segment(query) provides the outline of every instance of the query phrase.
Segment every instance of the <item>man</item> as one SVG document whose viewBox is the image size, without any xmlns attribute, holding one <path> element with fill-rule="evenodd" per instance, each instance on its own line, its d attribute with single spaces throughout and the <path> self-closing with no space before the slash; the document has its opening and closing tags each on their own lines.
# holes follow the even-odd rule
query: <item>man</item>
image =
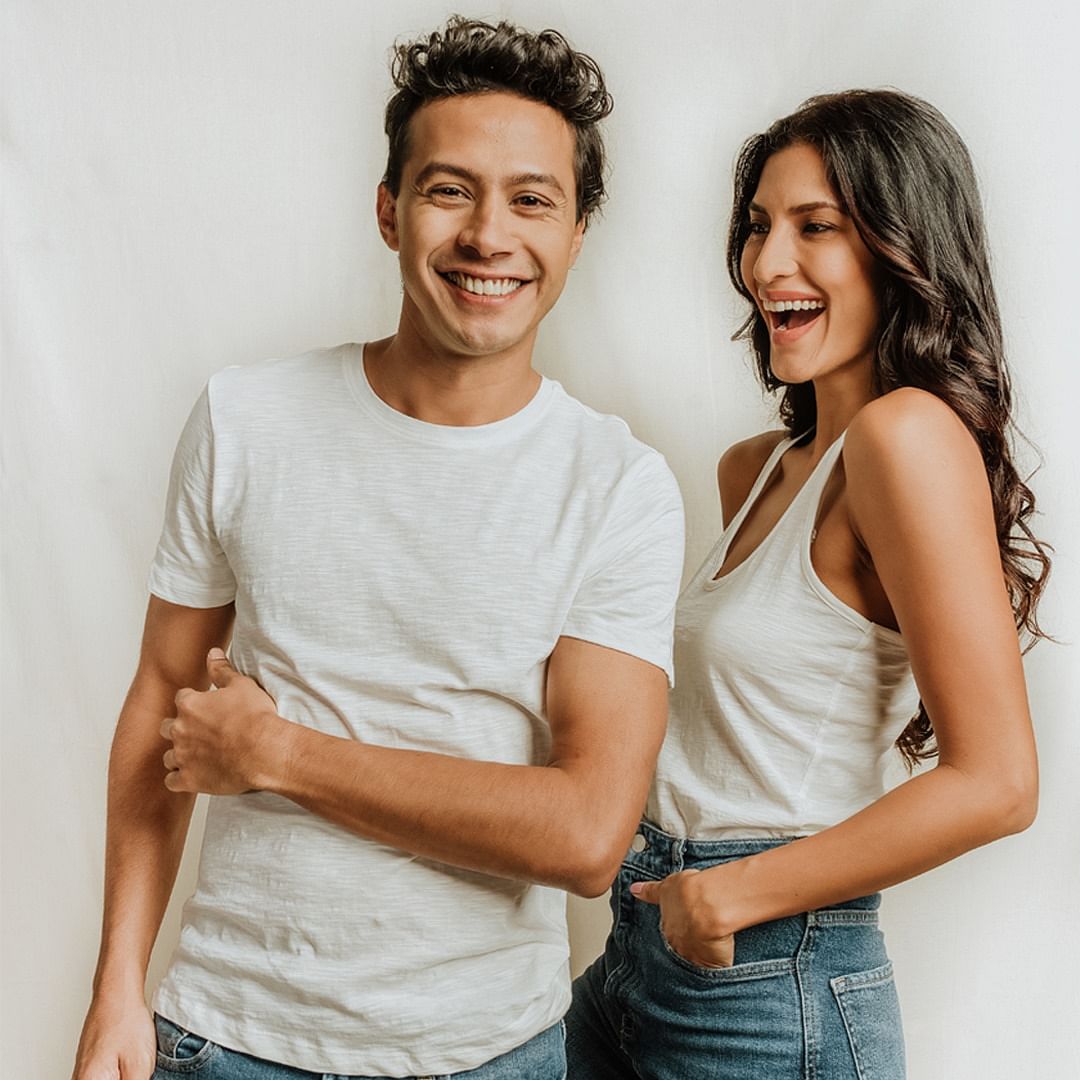
<svg viewBox="0 0 1080 1080">
<path fill-rule="evenodd" d="M 190 1073 L 213 1060 L 213 1077 L 397 1077 L 470 1073 L 486 1078 L 563 1076 L 560 1018 L 569 1000 L 563 889 L 595 897 L 609 886 L 636 825 L 664 727 L 672 613 L 683 551 L 679 492 L 660 456 L 633 440 L 622 421 L 592 413 L 530 367 L 537 326 L 558 297 L 603 190 L 603 151 L 597 124 L 611 107 L 598 68 L 557 35 L 453 19 L 442 32 L 397 48 L 387 124 L 391 152 L 376 206 L 382 238 L 399 256 L 404 292 L 397 333 L 386 339 L 218 373 L 194 409 L 177 451 L 138 670 L 118 725 L 111 763 L 103 946 L 75 1072 L 76 1080 L 144 1080 L 157 1067 Z M 211 800 L 197 890 L 186 906 L 180 942 L 149 1016 L 142 996 L 147 961 L 175 876 L 195 791 L 221 796 Z M 232 665 L 220 651 L 232 632 Z"/>
</svg>

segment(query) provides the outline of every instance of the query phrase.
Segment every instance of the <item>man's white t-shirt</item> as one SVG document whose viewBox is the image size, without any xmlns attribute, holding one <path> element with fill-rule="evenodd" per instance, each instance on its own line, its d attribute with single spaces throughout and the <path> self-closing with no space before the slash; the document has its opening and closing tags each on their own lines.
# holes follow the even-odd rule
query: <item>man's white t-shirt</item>
<svg viewBox="0 0 1080 1080">
<path fill-rule="evenodd" d="M 283 717 L 324 732 L 377 744 L 498 762 L 544 764 L 550 743 L 544 693 L 546 661 L 563 634 L 623 651 L 671 672 L 672 619 L 683 557 L 683 516 L 678 487 L 660 454 L 635 440 L 622 420 L 592 412 L 547 379 L 527 406 L 507 419 L 477 427 L 434 426 L 399 413 L 375 396 L 364 375 L 361 345 L 348 345 L 214 375 L 191 415 L 176 452 L 163 532 L 150 575 L 150 591 L 169 602 L 199 608 L 236 603 L 233 664 L 268 690 Z M 463 870 L 359 837 L 278 796 L 258 792 L 210 799 L 197 891 L 185 905 L 180 942 L 153 1004 L 162 1015 L 226 1047 L 311 1071 L 378 1077 L 467 1071 L 518 1046 L 558 1020 L 569 1001 L 565 898 L 558 890 Z"/>
</svg>

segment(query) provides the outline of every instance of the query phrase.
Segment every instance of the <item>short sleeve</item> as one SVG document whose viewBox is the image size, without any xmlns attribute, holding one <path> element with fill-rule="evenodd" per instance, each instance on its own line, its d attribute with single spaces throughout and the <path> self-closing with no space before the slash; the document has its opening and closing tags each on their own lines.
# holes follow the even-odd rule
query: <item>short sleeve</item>
<svg viewBox="0 0 1080 1080">
<path fill-rule="evenodd" d="M 177 445 L 173 461 L 162 532 L 149 574 L 149 591 L 164 600 L 183 606 L 202 608 L 222 606 L 235 599 L 235 579 L 214 527 L 214 437 L 208 384 L 194 406 Z"/>
<path fill-rule="evenodd" d="M 604 527 L 563 628 L 563 634 L 633 655 L 662 668 L 673 686 L 672 645 L 675 607 L 683 568 L 685 523 L 682 500 L 676 481 L 661 456 L 653 451 L 632 467 L 614 489 Z"/>
</svg>

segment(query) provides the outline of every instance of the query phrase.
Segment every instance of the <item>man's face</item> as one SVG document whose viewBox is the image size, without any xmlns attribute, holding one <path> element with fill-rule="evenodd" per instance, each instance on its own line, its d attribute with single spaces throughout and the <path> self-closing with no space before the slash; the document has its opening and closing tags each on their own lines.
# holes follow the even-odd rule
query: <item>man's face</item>
<svg viewBox="0 0 1080 1080">
<path fill-rule="evenodd" d="M 538 325 L 557 300 L 582 243 L 585 221 L 575 221 L 574 132 L 553 108 L 509 93 L 495 92 L 443 98 L 422 106 L 410 120 L 407 156 L 397 197 L 380 185 L 377 214 L 384 241 L 398 253 L 404 287 L 403 320 L 434 353 L 449 357 L 489 357 L 530 354 Z"/>
</svg>

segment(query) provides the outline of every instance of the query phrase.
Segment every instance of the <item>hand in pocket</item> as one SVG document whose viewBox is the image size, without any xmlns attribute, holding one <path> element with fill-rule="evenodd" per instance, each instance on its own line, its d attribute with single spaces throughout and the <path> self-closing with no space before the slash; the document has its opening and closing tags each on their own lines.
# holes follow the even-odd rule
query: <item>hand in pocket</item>
<svg viewBox="0 0 1080 1080">
<path fill-rule="evenodd" d="M 733 933 L 724 931 L 721 913 L 709 894 L 706 877 L 696 870 L 684 870 L 657 882 L 640 882 L 630 885 L 630 891 L 637 899 L 660 907 L 661 932 L 670 948 L 689 963 L 702 968 L 724 968 L 734 965 L 735 939 Z"/>
</svg>

